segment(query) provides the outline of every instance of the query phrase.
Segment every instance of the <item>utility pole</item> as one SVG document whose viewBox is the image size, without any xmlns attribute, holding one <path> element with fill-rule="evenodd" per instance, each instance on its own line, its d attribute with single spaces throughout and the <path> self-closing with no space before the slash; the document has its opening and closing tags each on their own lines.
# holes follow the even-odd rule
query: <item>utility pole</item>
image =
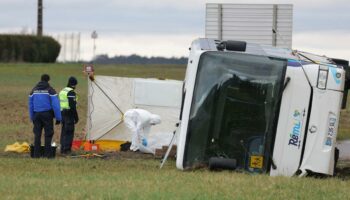
<svg viewBox="0 0 350 200">
<path fill-rule="evenodd" d="M 67 35 L 65 32 L 64 36 L 63 49 L 63 62 L 66 62 L 66 58 L 67 44 Z"/>
<path fill-rule="evenodd" d="M 91 37 L 93 40 L 93 56 L 92 60 L 94 60 L 95 56 L 96 49 L 96 45 L 95 40 L 97 39 L 98 35 L 96 31 L 94 30 L 91 35 Z"/>
<path fill-rule="evenodd" d="M 79 32 L 77 42 L 77 56 L 76 61 L 79 61 L 80 59 L 80 40 L 81 36 Z"/>
<path fill-rule="evenodd" d="M 38 13 L 37 20 L 37 36 L 42 36 L 43 34 L 43 0 L 38 0 L 38 11 L 37 15 Z"/>
<path fill-rule="evenodd" d="M 71 38 L 70 44 L 71 42 L 71 56 L 70 61 L 75 61 L 74 54 L 74 44 L 75 38 L 74 40 L 75 36 L 74 38 L 74 33 L 71 33 L 71 37 L 70 40 Z"/>
</svg>

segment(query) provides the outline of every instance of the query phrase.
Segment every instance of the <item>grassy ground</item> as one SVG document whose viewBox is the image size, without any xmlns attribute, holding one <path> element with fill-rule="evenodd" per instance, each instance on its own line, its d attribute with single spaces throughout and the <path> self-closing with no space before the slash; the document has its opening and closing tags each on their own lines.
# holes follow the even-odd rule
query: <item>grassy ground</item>
<svg viewBox="0 0 350 200">
<path fill-rule="evenodd" d="M 66 85 L 67 80 L 70 75 L 78 77 L 79 84 L 77 91 L 80 95 L 79 114 L 85 116 L 86 107 L 87 83 L 82 74 L 82 65 L 40 64 L 0 64 L 0 137 L 0 193 L 1 199 L 120 199 L 124 198 L 133 199 L 272 199 L 345 199 L 350 197 L 350 176 L 344 176 L 326 179 L 270 177 L 263 175 L 251 175 L 228 172 L 213 173 L 206 170 L 183 172 L 176 170 L 174 161 L 170 161 L 162 170 L 157 169 L 160 160 L 148 159 L 111 158 L 107 160 L 97 159 L 76 159 L 59 157 L 53 160 L 40 159 L 36 160 L 31 159 L 26 155 L 7 154 L 2 151 L 6 144 L 10 144 L 16 141 L 26 141 L 31 142 L 33 138 L 32 126 L 28 119 L 27 102 L 28 94 L 43 72 L 51 75 L 51 85 L 58 91 Z M 177 79 L 184 79 L 184 66 L 96 66 L 97 73 L 101 75 L 141 77 L 155 77 Z M 340 138 L 350 138 L 348 123 L 346 118 L 342 122 Z M 82 116 L 76 130 L 81 133 L 85 124 L 85 120 Z M 55 141 L 58 141 L 58 133 L 60 128 L 56 127 Z M 347 163 L 343 164 L 344 171 L 349 171 Z M 342 115 L 347 118 L 348 111 L 343 111 Z"/>
<path fill-rule="evenodd" d="M 337 139 L 340 140 L 349 140 L 350 138 L 350 104 L 350 98 L 348 98 L 348 104 L 347 109 L 342 110 L 341 112 L 340 121 L 340 125 L 339 127 Z"/>
<path fill-rule="evenodd" d="M 228 172 L 209 172 L 205 170 L 200 170 L 188 172 L 180 172 L 174 168 L 174 162 L 170 162 L 163 170 L 157 169 L 159 163 L 154 160 L 105 160 L 86 160 L 61 158 L 53 161 L 44 159 L 34 160 L 27 158 L 2 158 L 0 164 L 0 170 L 5 173 L 0 173 L 0 193 L 2 198 L 17 199 L 114 199 L 347 199 L 349 195 L 350 182 L 337 178 L 322 179 L 304 178 L 269 177 L 265 175 L 251 175 Z"/>
</svg>

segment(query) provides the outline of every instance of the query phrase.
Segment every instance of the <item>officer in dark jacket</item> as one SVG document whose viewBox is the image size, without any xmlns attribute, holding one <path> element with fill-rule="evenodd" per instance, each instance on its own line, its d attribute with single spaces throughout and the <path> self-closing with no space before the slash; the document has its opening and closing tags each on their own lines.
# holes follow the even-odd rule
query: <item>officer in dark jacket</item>
<svg viewBox="0 0 350 200">
<path fill-rule="evenodd" d="M 30 118 L 34 125 L 33 131 L 35 136 L 34 141 L 34 152 L 33 157 L 37 158 L 41 156 L 40 150 L 41 146 L 41 140 L 42 128 L 45 132 L 45 157 L 51 158 L 53 155 L 51 151 L 51 146 L 52 138 L 54 133 L 53 124 L 53 118 L 56 118 L 56 124 L 59 124 L 61 120 L 60 103 L 56 92 L 48 83 L 50 79 L 49 75 L 43 74 L 41 77 L 41 81 L 33 88 L 29 96 L 29 102 L 28 100 Z"/>
<path fill-rule="evenodd" d="M 77 111 L 76 107 L 77 103 L 77 96 L 74 90 L 77 84 L 78 83 L 76 78 L 74 77 L 70 77 L 68 81 L 67 87 L 65 87 L 59 94 L 60 104 L 61 108 L 62 120 L 61 141 L 60 139 L 61 147 L 61 153 L 64 154 L 69 154 L 71 151 L 72 141 L 73 143 L 75 125 L 79 120 Z"/>
</svg>

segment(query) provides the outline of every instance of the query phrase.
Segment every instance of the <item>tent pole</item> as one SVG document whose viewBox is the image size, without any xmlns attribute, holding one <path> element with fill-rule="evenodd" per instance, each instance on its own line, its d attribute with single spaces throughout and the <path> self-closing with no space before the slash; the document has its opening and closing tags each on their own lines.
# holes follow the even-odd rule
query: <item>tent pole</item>
<svg viewBox="0 0 350 200">
<path fill-rule="evenodd" d="M 105 92 L 95 81 L 92 81 L 100 90 L 109 100 L 119 111 L 123 116 L 124 114 L 115 103 Z"/>
<path fill-rule="evenodd" d="M 111 130 L 105 131 L 107 132 L 103 134 L 96 139 L 93 140 L 99 140 L 100 139 L 107 134 L 112 130 L 117 127 L 123 122 L 123 117 L 117 124 L 110 129 Z"/>
</svg>

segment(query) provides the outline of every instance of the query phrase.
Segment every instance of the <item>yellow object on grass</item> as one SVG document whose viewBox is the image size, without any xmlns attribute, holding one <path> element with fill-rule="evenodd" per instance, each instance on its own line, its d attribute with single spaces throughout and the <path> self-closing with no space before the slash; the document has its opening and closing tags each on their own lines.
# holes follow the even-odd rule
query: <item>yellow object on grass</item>
<svg viewBox="0 0 350 200">
<path fill-rule="evenodd" d="M 250 158 L 250 167 L 253 168 L 257 168 L 261 169 L 263 166 L 263 156 L 257 155 L 252 155 Z"/>
<path fill-rule="evenodd" d="M 5 149 L 5 152 L 11 152 L 24 153 L 28 153 L 30 151 L 30 147 L 28 143 L 26 142 L 24 142 L 21 144 L 17 142 L 15 142 L 15 143 L 11 145 L 7 145 Z"/>
<path fill-rule="evenodd" d="M 111 140 L 98 140 L 93 144 L 97 144 L 99 145 L 99 149 L 102 151 L 120 151 L 120 145 L 124 143 L 125 143 L 125 141 Z"/>
</svg>

